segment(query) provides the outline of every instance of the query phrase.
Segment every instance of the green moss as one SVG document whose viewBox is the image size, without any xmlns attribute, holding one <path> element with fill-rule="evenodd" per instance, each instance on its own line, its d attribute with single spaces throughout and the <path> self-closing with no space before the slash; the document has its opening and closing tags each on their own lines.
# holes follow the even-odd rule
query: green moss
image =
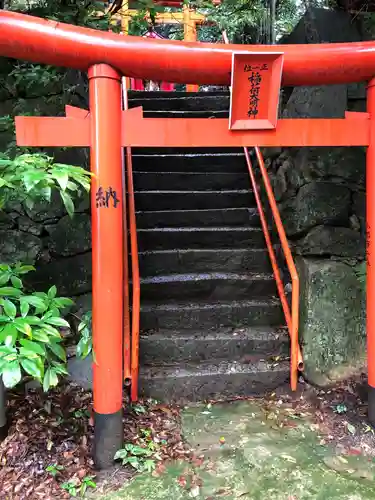
<svg viewBox="0 0 375 500">
<path fill-rule="evenodd" d="M 187 463 L 175 462 L 169 465 L 164 474 L 157 477 L 147 474 L 137 477 L 119 492 L 106 496 L 106 500 L 131 500 L 135 499 L 150 500 L 160 499 L 187 500 L 195 497 L 201 499 L 214 499 L 218 498 L 260 500 L 267 498 L 274 500 L 296 499 L 301 500 L 371 500 L 375 495 L 374 481 L 375 465 L 362 457 L 336 457 L 330 449 L 319 445 L 318 437 L 308 422 L 297 421 L 297 427 L 286 429 L 278 426 L 280 413 L 264 410 L 258 403 L 250 402 L 214 405 L 210 408 L 200 406 L 187 409 L 182 413 L 183 431 L 188 441 L 197 452 L 205 455 L 205 462 L 199 468 Z M 221 437 L 225 437 L 225 444 L 220 443 Z"/>
</svg>

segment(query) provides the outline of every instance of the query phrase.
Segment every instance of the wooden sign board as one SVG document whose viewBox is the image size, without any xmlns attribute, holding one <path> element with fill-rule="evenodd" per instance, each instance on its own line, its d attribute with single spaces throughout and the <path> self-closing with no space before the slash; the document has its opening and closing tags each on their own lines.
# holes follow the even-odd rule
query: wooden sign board
<svg viewBox="0 0 375 500">
<path fill-rule="evenodd" d="M 267 52 L 256 53 L 248 52 L 235 52 L 232 56 L 232 78 L 230 107 L 229 130 L 249 130 L 272 129 L 276 128 L 277 120 L 283 61 L 283 53 Z"/>
</svg>

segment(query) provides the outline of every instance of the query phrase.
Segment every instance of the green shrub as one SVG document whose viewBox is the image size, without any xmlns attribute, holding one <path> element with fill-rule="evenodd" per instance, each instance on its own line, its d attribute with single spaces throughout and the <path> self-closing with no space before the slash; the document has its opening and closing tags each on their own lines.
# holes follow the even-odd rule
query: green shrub
<svg viewBox="0 0 375 500">
<path fill-rule="evenodd" d="M 10 388 L 16 385 L 21 381 L 23 374 L 28 375 L 42 384 L 45 391 L 57 385 L 60 376 L 67 374 L 66 359 L 66 353 L 62 343 L 61 328 L 68 328 L 69 324 L 61 315 L 61 311 L 74 304 L 70 298 L 57 297 L 56 287 L 52 286 L 47 293 L 39 292 L 28 294 L 25 290 L 22 280 L 23 275 L 33 270 L 33 267 L 20 264 L 15 266 L 0 265 L 0 374 L 6 387 Z"/>
</svg>

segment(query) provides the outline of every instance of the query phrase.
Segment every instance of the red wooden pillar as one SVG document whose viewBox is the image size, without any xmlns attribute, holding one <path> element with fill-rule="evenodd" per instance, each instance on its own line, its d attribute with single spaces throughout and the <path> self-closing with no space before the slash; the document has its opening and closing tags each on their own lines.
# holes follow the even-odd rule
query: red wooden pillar
<svg viewBox="0 0 375 500">
<path fill-rule="evenodd" d="M 91 143 L 91 170 L 94 175 L 92 182 L 91 197 L 92 223 L 92 246 L 93 346 L 95 357 L 93 365 L 93 396 L 95 431 L 94 456 L 95 463 L 98 468 L 107 468 L 112 465 L 115 452 L 122 447 L 123 437 L 122 407 L 123 385 L 123 362 L 122 358 L 123 326 L 123 202 L 121 127 L 121 78 L 117 71 L 105 64 L 99 64 L 91 67 L 88 74 L 89 78 Z"/>
<path fill-rule="evenodd" d="M 367 96 L 367 110 L 369 114 L 370 122 L 369 145 L 367 149 L 366 190 L 366 209 L 367 231 L 367 346 L 368 368 L 368 386 L 369 391 L 368 398 L 368 416 L 371 423 L 375 426 L 375 231 L 375 129 L 375 78 L 373 78 L 368 85 Z"/>
</svg>

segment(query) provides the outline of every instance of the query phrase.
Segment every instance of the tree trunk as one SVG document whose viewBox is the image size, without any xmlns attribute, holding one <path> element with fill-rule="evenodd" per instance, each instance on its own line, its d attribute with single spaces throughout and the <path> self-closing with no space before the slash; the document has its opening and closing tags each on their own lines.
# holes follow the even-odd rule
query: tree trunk
<svg viewBox="0 0 375 500">
<path fill-rule="evenodd" d="M 275 28 L 276 14 L 276 0 L 270 0 L 270 40 L 271 44 L 275 44 L 276 42 L 276 32 Z"/>
</svg>

